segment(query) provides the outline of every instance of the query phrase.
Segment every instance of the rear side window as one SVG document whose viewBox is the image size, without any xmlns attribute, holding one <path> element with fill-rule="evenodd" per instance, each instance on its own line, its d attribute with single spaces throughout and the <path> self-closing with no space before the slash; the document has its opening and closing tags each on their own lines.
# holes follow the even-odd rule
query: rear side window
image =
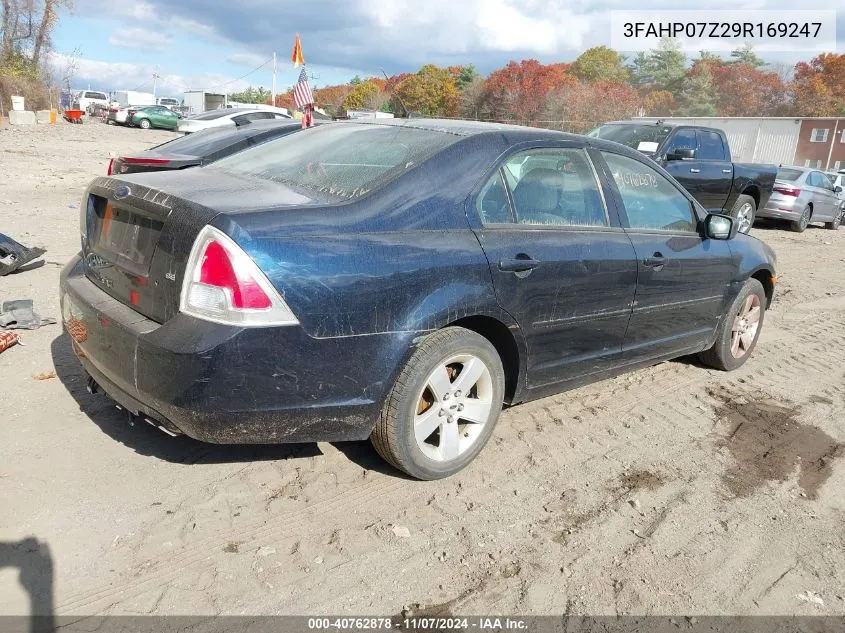
<svg viewBox="0 0 845 633">
<path fill-rule="evenodd" d="M 400 176 L 459 140 L 460 136 L 437 131 L 420 129 L 405 125 L 342 124 L 338 123 L 304 130 L 268 142 L 217 162 L 209 169 L 220 169 L 247 176 L 275 181 L 296 188 L 320 192 L 343 199 L 360 197 Z"/>
<path fill-rule="evenodd" d="M 486 222 L 514 221 L 519 224 L 532 225 L 601 227 L 609 224 L 593 168 L 584 151 L 579 149 L 538 149 L 516 154 L 507 159 L 501 170 L 499 181 L 503 178 L 513 203 L 513 219 L 506 219 L 510 209 L 501 210 L 502 196 L 495 176 L 482 192 L 478 203 L 482 219 Z"/>
<path fill-rule="evenodd" d="M 777 171 L 776 179 L 783 181 L 795 181 L 799 179 L 803 173 L 802 171 L 797 169 L 779 168 Z"/>
<path fill-rule="evenodd" d="M 704 160 L 726 160 L 726 155 L 723 141 L 720 135 L 712 131 L 702 130 L 698 130 L 699 150 L 697 157 Z"/>
<path fill-rule="evenodd" d="M 679 232 L 696 232 L 697 222 L 690 201 L 665 177 L 651 166 L 628 157 L 606 152 L 602 152 L 621 196 L 631 229 L 660 230 Z"/>
</svg>

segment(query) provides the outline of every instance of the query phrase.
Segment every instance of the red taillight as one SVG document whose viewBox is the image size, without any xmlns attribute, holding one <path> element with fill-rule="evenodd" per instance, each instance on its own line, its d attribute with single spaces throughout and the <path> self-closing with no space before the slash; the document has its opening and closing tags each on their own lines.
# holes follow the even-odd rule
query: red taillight
<svg viewBox="0 0 845 633">
<path fill-rule="evenodd" d="M 113 170 L 114 158 L 110 158 L 107 170 L 107 175 L 110 176 L 113 174 Z"/>
<path fill-rule="evenodd" d="M 216 241 L 210 241 L 206 246 L 202 259 L 199 282 L 205 284 L 228 290 L 231 294 L 232 307 L 239 309 L 266 309 L 272 306 L 271 300 L 248 271 L 236 271 L 232 261 L 225 247 Z"/>
<path fill-rule="evenodd" d="M 134 157 L 123 157 L 122 161 L 127 164 L 148 165 L 162 165 L 169 164 L 171 161 L 168 159 L 156 158 Z"/>
<path fill-rule="evenodd" d="M 774 191 L 787 196 L 799 197 L 801 195 L 801 191 L 799 188 L 786 185 L 775 185 L 773 188 Z"/>
</svg>

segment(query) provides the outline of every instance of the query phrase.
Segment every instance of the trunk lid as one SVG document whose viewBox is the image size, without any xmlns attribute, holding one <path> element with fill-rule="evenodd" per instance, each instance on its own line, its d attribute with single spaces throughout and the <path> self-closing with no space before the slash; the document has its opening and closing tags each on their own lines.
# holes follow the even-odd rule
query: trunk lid
<svg viewBox="0 0 845 633">
<path fill-rule="evenodd" d="M 164 171 L 96 179 L 89 186 L 83 208 L 83 260 L 86 277 L 102 290 L 149 319 L 162 323 L 176 315 L 187 261 L 195 239 L 201 229 L 217 216 L 272 209 L 301 208 L 330 201 L 316 194 L 312 197 L 298 193 L 283 185 L 270 181 L 244 178 L 199 167 L 183 171 Z"/>
</svg>

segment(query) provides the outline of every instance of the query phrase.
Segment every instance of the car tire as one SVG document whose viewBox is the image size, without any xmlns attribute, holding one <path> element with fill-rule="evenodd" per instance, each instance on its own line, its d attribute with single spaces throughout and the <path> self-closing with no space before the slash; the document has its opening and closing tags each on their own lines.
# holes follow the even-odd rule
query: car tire
<svg viewBox="0 0 845 633">
<path fill-rule="evenodd" d="M 147 130 L 151 128 L 151 124 L 149 120 L 147 119 L 141 119 L 138 124 L 138 126 L 142 129 Z"/>
<path fill-rule="evenodd" d="M 718 326 L 715 343 L 711 348 L 699 354 L 699 358 L 706 366 L 725 371 L 731 371 L 743 365 L 751 354 L 762 330 L 766 310 L 767 298 L 762 284 L 754 278 L 747 280 Z"/>
<path fill-rule="evenodd" d="M 371 435 L 371 441 L 378 453 L 393 466 L 413 477 L 424 480 L 440 479 L 456 473 L 472 461 L 483 448 L 491 435 L 501 413 L 505 380 L 501 360 L 494 346 L 483 336 L 461 327 L 448 327 L 428 335 L 421 341 L 400 373 L 389 395 L 382 414 Z M 475 421 L 462 417 L 471 411 Z M 463 381 L 460 376 L 469 371 Z"/>
<path fill-rule="evenodd" d="M 829 230 L 838 230 L 841 224 L 843 211 L 840 209 L 837 214 L 833 221 L 825 223 L 825 228 Z"/>
<path fill-rule="evenodd" d="M 812 217 L 812 210 L 808 204 L 802 212 L 802 214 L 799 220 L 790 222 L 790 227 L 792 231 L 797 232 L 804 232 L 808 226 L 810 221 Z"/>
<path fill-rule="evenodd" d="M 756 216 L 756 203 L 753 197 L 741 193 L 738 197 L 729 215 L 737 221 L 739 225 L 738 231 L 745 234 L 749 233 L 754 223 Z"/>
</svg>

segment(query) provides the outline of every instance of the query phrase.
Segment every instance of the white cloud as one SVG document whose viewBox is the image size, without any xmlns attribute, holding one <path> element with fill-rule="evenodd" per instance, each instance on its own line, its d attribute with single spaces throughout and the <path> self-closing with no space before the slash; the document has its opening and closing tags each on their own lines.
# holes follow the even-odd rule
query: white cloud
<svg viewBox="0 0 845 633">
<path fill-rule="evenodd" d="M 232 64 L 251 68 L 255 68 L 262 64 L 267 60 L 267 56 L 253 53 L 243 52 L 239 52 L 231 55 L 226 58 L 226 61 Z"/>
<path fill-rule="evenodd" d="M 171 44 L 172 38 L 165 34 L 139 27 L 117 29 L 109 38 L 109 42 L 112 46 L 140 50 L 164 50 Z"/>
</svg>

